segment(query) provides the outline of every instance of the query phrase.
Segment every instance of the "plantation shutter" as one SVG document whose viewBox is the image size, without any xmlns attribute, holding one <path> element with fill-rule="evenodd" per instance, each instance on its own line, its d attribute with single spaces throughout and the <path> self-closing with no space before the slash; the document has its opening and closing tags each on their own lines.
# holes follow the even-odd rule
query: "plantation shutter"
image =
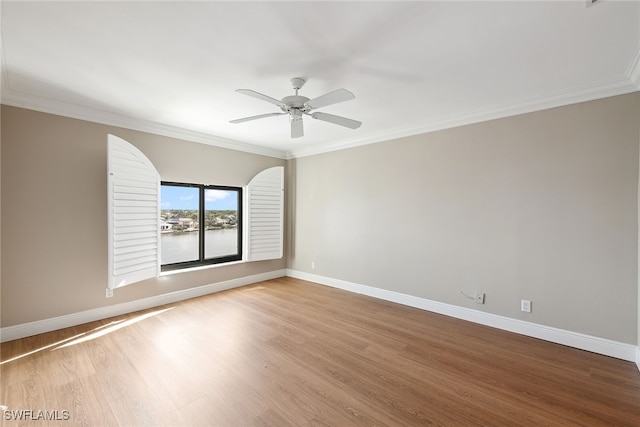
<svg viewBox="0 0 640 427">
<path fill-rule="evenodd" d="M 160 178 L 155 168 L 142 152 L 126 141 L 113 135 L 108 135 L 108 228 L 109 240 L 108 263 L 108 288 L 112 289 L 157 276 L 160 271 L 160 208 L 159 204 Z"/>
<path fill-rule="evenodd" d="M 274 167 L 261 172 L 253 178 L 247 187 L 247 201 L 246 205 L 247 217 L 246 233 L 247 237 L 247 261 L 254 261 L 283 258 L 284 200 L 284 167 Z"/>
</svg>

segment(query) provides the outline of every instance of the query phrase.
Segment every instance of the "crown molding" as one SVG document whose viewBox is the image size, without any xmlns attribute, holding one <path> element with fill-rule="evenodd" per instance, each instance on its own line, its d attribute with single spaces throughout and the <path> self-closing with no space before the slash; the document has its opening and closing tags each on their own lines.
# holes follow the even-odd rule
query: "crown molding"
<svg viewBox="0 0 640 427">
<path fill-rule="evenodd" d="M 5 83 L 2 93 L 2 104 L 83 120 L 195 142 L 250 153 L 283 159 L 291 159 L 321 154 L 426 133 L 527 113 L 639 91 L 640 87 L 640 48 L 623 78 L 590 86 L 530 99 L 521 103 L 497 107 L 447 119 L 423 124 L 417 126 L 399 127 L 361 137 L 334 142 L 319 144 L 290 151 L 283 151 L 246 143 L 160 123 L 142 120 L 119 114 L 85 107 L 79 105 L 46 98 L 38 98 L 21 94 L 8 88 Z"/>
<path fill-rule="evenodd" d="M 635 85 L 638 90 L 640 90 L 640 41 L 639 46 L 635 56 L 628 69 L 627 75 L 630 81 Z"/>
<path fill-rule="evenodd" d="M 401 127 L 360 138 L 352 139 L 342 142 L 318 145 L 298 149 L 286 153 L 288 159 L 310 156 L 405 137 L 447 129 L 471 124 L 508 117 L 588 101 L 640 91 L 640 49 L 634 64 L 625 77 L 616 80 L 582 88 L 557 93 L 542 97 L 532 98 L 524 102 L 485 110 L 417 126 Z"/>
<path fill-rule="evenodd" d="M 0 100 L 2 104 L 82 120 L 165 136 L 214 146 L 229 149 L 277 158 L 285 159 L 287 154 L 283 151 L 259 146 L 200 132 L 160 123 L 133 118 L 125 115 L 104 111 L 53 99 L 37 97 L 21 94 L 10 89 L 8 85 L 4 84 Z"/>
</svg>

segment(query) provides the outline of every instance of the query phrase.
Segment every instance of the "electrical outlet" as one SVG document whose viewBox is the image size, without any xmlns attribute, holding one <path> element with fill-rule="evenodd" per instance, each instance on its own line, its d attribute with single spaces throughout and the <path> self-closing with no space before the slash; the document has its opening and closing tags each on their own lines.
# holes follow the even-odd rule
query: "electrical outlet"
<svg viewBox="0 0 640 427">
<path fill-rule="evenodd" d="M 521 300 L 521 311 L 524 312 L 530 313 L 531 311 L 531 301 L 527 300 Z"/>
<path fill-rule="evenodd" d="M 476 303 L 480 304 L 484 304 L 485 300 L 485 294 L 483 293 L 476 292 L 475 295 L 475 299 Z"/>
<path fill-rule="evenodd" d="M 315 269 L 315 263 L 313 260 L 311 263 L 311 268 L 312 270 Z"/>
<path fill-rule="evenodd" d="M 106 288 L 106 298 L 110 298 L 113 297 L 113 289 L 109 288 Z"/>
</svg>

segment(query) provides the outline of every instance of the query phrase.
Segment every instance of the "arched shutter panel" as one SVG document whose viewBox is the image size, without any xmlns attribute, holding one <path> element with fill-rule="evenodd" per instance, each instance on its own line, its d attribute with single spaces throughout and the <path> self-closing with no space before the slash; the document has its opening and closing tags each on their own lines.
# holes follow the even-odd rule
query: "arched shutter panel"
<svg viewBox="0 0 640 427">
<path fill-rule="evenodd" d="M 265 170 L 256 175 L 247 186 L 247 219 L 246 224 L 247 250 L 246 261 L 253 261 L 283 258 L 284 200 L 284 167 L 274 167 Z"/>
<path fill-rule="evenodd" d="M 154 166 L 141 151 L 126 141 L 113 135 L 108 135 L 108 229 L 109 241 L 108 264 L 108 288 L 112 289 L 157 276 L 160 271 L 160 177 Z"/>
</svg>

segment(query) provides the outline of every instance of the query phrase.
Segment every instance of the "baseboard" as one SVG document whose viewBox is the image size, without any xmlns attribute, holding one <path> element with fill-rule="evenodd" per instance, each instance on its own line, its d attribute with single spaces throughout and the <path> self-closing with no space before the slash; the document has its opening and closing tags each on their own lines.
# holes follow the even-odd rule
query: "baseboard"
<svg viewBox="0 0 640 427">
<path fill-rule="evenodd" d="M 292 277 L 317 283 L 409 306 L 512 332 L 612 357 L 637 363 L 640 370 L 640 348 L 633 345 L 560 329 L 488 313 L 391 291 L 346 281 L 289 269 L 286 269 L 286 275 Z"/>
<path fill-rule="evenodd" d="M 285 276 L 287 271 L 283 269 L 239 278 L 216 283 L 146 298 L 134 301 L 117 304 L 33 322 L 0 328 L 0 342 L 5 342 L 64 328 L 142 310 L 176 302 L 259 282 Z"/>
<path fill-rule="evenodd" d="M 163 305 L 285 276 L 293 277 L 425 310 L 520 334 L 633 362 L 640 368 L 640 347 L 605 339 L 488 313 L 369 286 L 289 269 L 282 269 L 202 286 L 123 303 L 33 322 L 0 328 L 0 343 L 64 328 Z"/>
</svg>

